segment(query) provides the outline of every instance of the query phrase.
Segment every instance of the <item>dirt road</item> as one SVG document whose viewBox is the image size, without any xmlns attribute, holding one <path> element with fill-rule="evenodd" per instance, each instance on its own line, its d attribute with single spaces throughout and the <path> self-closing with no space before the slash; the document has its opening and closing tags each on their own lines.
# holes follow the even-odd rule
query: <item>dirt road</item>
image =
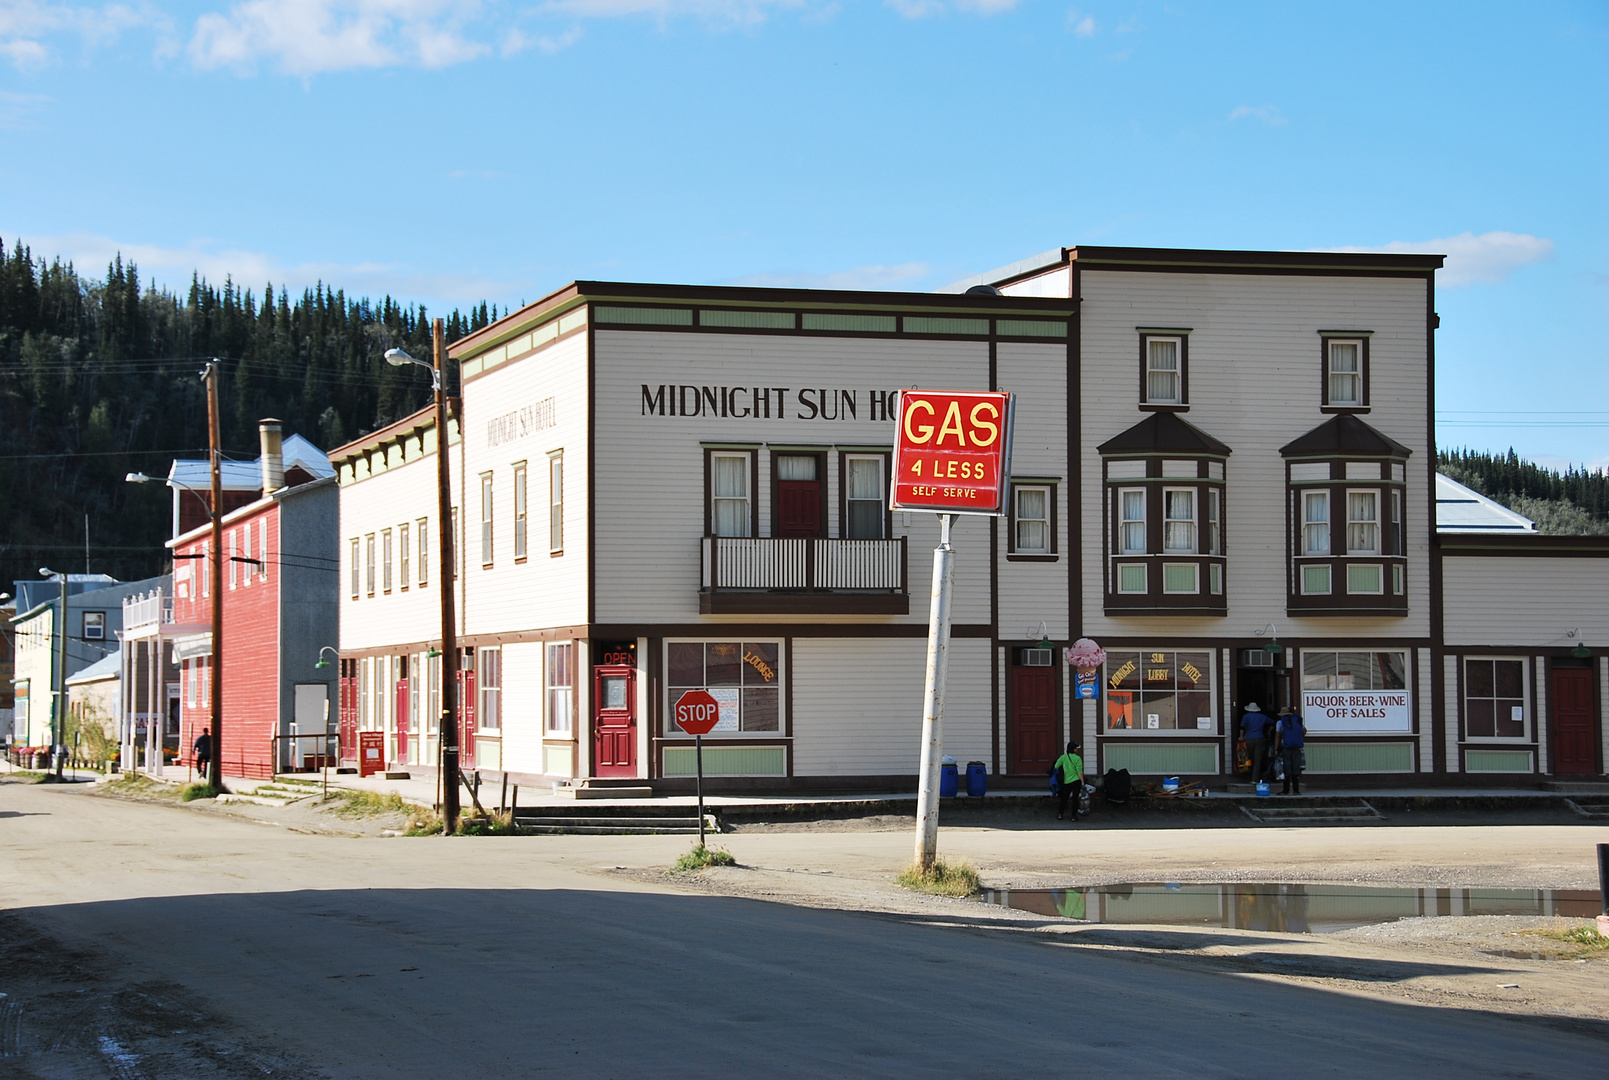
<svg viewBox="0 0 1609 1080">
<path fill-rule="evenodd" d="M 1084 926 L 966 902 L 910 897 L 888 884 L 911 847 L 908 832 L 740 834 L 723 838 L 743 866 L 689 881 L 660 873 L 687 844 L 682 837 L 358 838 L 310 835 L 221 815 L 98 798 L 81 790 L 0 783 L 0 994 L 0 1074 L 27 1077 L 438 1077 L 445 1074 L 623 1076 L 1044 1074 L 1091 1070 L 1215 1076 L 1287 1076 L 1299 1072 L 1497 1076 L 1548 1067 L 1560 1075 L 1603 1075 L 1609 1049 L 1608 963 L 1543 962 L 1477 955 L 1457 942 Z M 977 862 L 990 884 L 1057 884 L 1141 878 L 1352 880 L 1570 887 L 1589 883 L 1595 829 L 1544 826 L 1515 829 L 1150 830 L 1142 833 L 946 829 L 944 851 Z M 1273 1016 L 1284 1017 L 1284 1055 L 1262 1052 Z"/>
</svg>

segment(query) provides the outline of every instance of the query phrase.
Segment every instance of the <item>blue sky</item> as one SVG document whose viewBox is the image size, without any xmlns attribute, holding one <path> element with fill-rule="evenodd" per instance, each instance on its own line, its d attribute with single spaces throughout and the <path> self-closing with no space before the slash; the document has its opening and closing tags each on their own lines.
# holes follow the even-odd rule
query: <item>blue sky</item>
<svg viewBox="0 0 1609 1080">
<path fill-rule="evenodd" d="M 443 307 L 531 300 L 575 278 L 926 289 L 1060 245 L 1432 250 L 1452 256 L 1439 284 L 1438 395 L 1440 443 L 1519 452 L 1551 464 L 1609 464 L 1609 211 L 1609 4 L 1340 4 L 1056 3 L 1034 0 L 230 0 L 178 4 L 0 1 L 0 235 L 97 272 L 119 249 L 158 282 L 182 289 L 194 266 L 212 278 L 300 287 L 321 280 Z"/>
</svg>

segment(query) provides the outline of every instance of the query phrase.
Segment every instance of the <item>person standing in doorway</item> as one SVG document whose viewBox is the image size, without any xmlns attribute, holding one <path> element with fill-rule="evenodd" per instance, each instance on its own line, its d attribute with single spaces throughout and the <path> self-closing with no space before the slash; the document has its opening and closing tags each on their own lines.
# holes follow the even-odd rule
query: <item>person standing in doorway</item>
<svg viewBox="0 0 1609 1080">
<path fill-rule="evenodd" d="M 1243 737 L 1245 741 L 1251 765 L 1251 784 L 1256 785 L 1264 780 L 1268 761 L 1268 740 L 1274 719 L 1262 712 L 1259 703 L 1251 702 L 1246 705 L 1241 723 Z"/>
<path fill-rule="evenodd" d="M 1301 794 L 1299 783 L 1305 737 L 1305 725 L 1299 715 L 1290 707 L 1281 710 L 1275 733 L 1275 745 L 1283 763 L 1284 773 L 1284 786 L 1281 794 Z"/>
<path fill-rule="evenodd" d="M 1083 782 L 1084 764 L 1080 753 L 1081 747 L 1078 743 L 1070 741 L 1064 754 L 1056 761 L 1054 768 L 1059 772 L 1058 805 L 1057 819 L 1061 820 L 1067 815 L 1070 798 L 1072 818 L 1075 821 L 1079 820 L 1079 799 Z"/>
</svg>

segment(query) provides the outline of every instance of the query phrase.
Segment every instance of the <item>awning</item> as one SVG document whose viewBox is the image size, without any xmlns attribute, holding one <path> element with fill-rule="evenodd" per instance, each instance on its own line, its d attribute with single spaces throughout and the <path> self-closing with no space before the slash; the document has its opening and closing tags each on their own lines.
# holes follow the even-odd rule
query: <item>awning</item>
<svg viewBox="0 0 1609 1080">
<path fill-rule="evenodd" d="M 190 659 L 210 656 L 212 652 L 212 634 L 208 632 L 175 637 L 173 641 L 173 662 L 177 664 Z"/>
</svg>

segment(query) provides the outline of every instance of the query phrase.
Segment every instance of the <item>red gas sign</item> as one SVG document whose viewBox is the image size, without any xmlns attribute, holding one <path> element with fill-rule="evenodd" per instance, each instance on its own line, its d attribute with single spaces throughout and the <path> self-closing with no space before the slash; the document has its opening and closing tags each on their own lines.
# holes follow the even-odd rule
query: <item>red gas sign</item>
<svg viewBox="0 0 1609 1080">
<path fill-rule="evenodd" d="M 1004 499 L 1009 476 L 1012 427 L 1012 396 L 1008 393 L 960 392 L 901 390 L 897 409 L 898 425 L 893 464 L 892 505 L 894 509 L 997 515 L 1005 513 Z"/>
<path fill-rule="evenodd" d="M 678 699 L 673 714 L 675 723 L 690 735 L 705 735 L 714 728 L 719 719 L 719 705 L 715 698 L 705 690 L 689 690 Z"/>
</svg>

